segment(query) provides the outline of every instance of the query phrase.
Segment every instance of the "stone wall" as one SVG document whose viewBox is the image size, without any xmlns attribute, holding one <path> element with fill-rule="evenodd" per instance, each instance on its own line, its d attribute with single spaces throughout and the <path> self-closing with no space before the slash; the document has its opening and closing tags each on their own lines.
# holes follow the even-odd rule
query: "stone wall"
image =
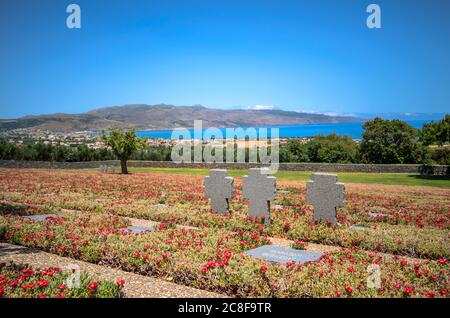
<svg viewBox="0 0 450 318">
<path fill-rule="evenodd" d="M 324 164 L 302 163 L 280 163 L 279 170 L 294 171 L 340 172 L 358 172 L 381 173 L 402 173 L 417 174 L 440 175 L 450 176 L 450 166 L 444 165 L 437 165 L 425 167 L 421 165 L 400 165 L 378 164 Z M 105 161 L 77 162 L 51 162 L 29 161 L 0 160 L 0 167 L 7 168 L 33 168 L 56 169 L 70 169 L 93 168 L 97 169 L 101 164 L 112 165 L 119 165 L 119 161 L 115 160 Z M 127 166 L 132 167 L 174 168 L 201 168 L 208 169 L 215 168 L 242 169 L 246 170 L 252 167 L 260 167 L 260 164 L 240 163 L 217 163 L 213 164 L 199 163 L 186 163 L 178 164 L 168 161 L 129 161 Z"/>
<path fill-rule="evenodd" d="M 102 161 L 78 162 L 59 162 L 37 161 L 26 161 L 4 160 L 0 160 L 0 168 L 17 168 L 52 169 L 72 169 L 95 168 L 99 168 L 100 164 L 114 165 L 118 165 L 120 164 L 118 160 Z"/>
</svg>

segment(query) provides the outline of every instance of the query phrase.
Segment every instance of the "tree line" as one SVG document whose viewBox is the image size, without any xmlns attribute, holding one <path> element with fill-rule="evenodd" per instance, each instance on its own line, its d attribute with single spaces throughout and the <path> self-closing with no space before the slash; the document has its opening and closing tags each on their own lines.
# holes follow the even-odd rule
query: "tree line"
<svg viewBox="0 0 450 318">
<path fill-rule="evenodd" d="M 301 139 L 290 139 L 285 143 L 280 145 L 280 162 L 342 163 L 406 164 L 450 164 L 450 115 L 446 115 L 441 121 L 434 121 L 425 125 L 419 130 L 400 120 L 385 120 L 378 118 L 363 123 L 363 132 L 361 141 L 356 141 L 349 137 L 333 134 L 325 136 L 318 136 L 304 143 Z M 98 149 L 93 149 L 84 144 L 73 147 L 30 142 L 19 144 L 0 138 L 0 160 L 22 160 L 68 162 L 97 161 L 120 159 L 126 171 L 126 160 L 170 161 L 172 148 L 164 146 L 155 146 L 147 145 L 141 138 L 137 138 L 133 130 L 125 131 L 118 129 L 112 129 L 108 132 L 103 132 L 101 137 L 107 147 Z M 248 149 L 246 156 L 248 158 Z"/>
<path fill-rule="evenodd" d="M 446 115 L 441 121 L 434 121 L 423 126 L 421 131 L 400 120 L 384 120 L 379 118 L 363 123 L 363 132 L 361 142 L 356 142 L 351 137 L 335 135 L 319 136 L 306 143 L 296 139 L 290 140 L 280 148 L 280 162 L 354 163 L 379 164 L 422 164 L 426 165 L 437 164 L 450 165 L 450 115 Z"/>
</svg>

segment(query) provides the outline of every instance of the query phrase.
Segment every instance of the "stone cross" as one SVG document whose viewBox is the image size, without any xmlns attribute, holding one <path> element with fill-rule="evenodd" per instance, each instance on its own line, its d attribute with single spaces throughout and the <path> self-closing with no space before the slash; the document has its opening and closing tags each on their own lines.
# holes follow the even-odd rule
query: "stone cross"
<svg viewBox="0 0 450 318">
<path fill-rule="evenodd" d="M 211 205 L 213 213 L 228 214 L 229 204 L 228 200 L 233 197 L 233 189 L 234 181 L 233 177 L 227 177 L 227 169 L 211 169 L 210 172 L 210 176 L 206 176 L 204 181 L 205 189 L 205 195 L 211 199 Z"/>
<path fill-rule="evenodd" d="M 345 187 L 343 183 L 338 183 L 338 175 L 322 173 L 316 173 L 312 175 L 312 180 L 307 182 L 307 203 L 314 206 L 314 220 L 323 221 L 333 224 L 337 224 L 336 213 L 336 207 L 343 207 L 345 190 Z"/>
<path fill-rule="evenodd" d="M 248 176 L 244 176 L 243 181 L 243 196 L 250 201 L 249 208 L 249 213 L 252 218 L 259 217 L 257 218 L 265 217 L 265 224 L 266 226 L 270 224 L 270 202 L 276 199 L 276 177 L 266 175 L 270 172 L 268 168 L 250 168 Z"/>
</svg>

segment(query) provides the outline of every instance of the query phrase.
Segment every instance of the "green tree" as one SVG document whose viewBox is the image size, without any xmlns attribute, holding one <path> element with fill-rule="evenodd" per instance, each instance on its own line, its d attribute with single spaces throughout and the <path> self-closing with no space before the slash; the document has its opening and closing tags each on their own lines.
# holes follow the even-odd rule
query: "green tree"
<svg viewBox="0 0 450 318">
<path fill-rule="evenodd" d="M 327 136 L 318 136 L 306 144 L 307 151 L 309 159 L 312 162 L 339 163 L 353 163 L 357 162 L 358 149 L 358 145 L 353 141 L 351 137 L 345 136 L 339 136 L 334 133 Z"/>
<path fill-rule="evenodd" d="M 450 165 L 450 147 L 437 147 L 439 148 L 435 148 L 429 149 L 430 156 L 433 164 L 434 163 L 444 165 Z"/>
<path fill-rule="evenodd" d="M 127 162 L 133 153 L 142 148 L 144 142 L 136 136 L 134 129 L 128 130 L 124 130 L 120 128 L 112 128 L 106 133 L 102 130 L 102 140 L 104 141 L 105 145 L 110 147 L 115 155 L 120 161 L 122 174 L 128 174 Z"/>
<path fill-rule="evenodd" d="M 430 123 L 424 125 L 420 136 L 420 140 L 426 145 L 430 145 L 435 144 L 442 145 L 446 143 L 450 143 L 450 114 L 448 114 L 440 121 L 433 121 Z"/>
<path fill-rule="evenodd" d="M 419 131 L 405 122 L 400 120 L 384 120 L 380 118 L 375 118 L 374 120 L 368 121 L 363 125 L 364 130 L 360 147 L 360 155 L 363 163 L 392 164 L 414 163 L 420 160 L 421 146 L 417 141 L 419 135 Z"/>
<path fill-rule="evenodd" d="M 280 146 L 280 162 L 308 162 L 309 159 L 306 147 L 299 139 L 289 139 L 286 143 Z"/>
<path fill-rule="evenodd" d="M 52 153 L 52 161 L 54 161 L 61 162 L 66 161 L 69 156 L 70 149 L 69 147 L 59 146 L 57 148 L 56 146 L 54 150 Z"/>
</svg>

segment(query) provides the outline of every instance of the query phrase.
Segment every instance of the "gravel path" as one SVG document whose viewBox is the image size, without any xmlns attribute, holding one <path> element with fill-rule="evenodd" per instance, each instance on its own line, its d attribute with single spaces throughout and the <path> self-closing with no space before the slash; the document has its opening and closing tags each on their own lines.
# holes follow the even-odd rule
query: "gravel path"
<svg viewBox="0 0 450 318">
<path fill-rule="evenodd" d="M 64 268 L 71 264 L 75 264 L 79 266 L 81 271 L 85 272 L 99 280 L 109 280 L 114 282 L 120 279 L 125 279 L 125 284 L 123 290 L 125 297 L 134 298 L 221 298 L 226 296 L 218 294 L 168 282 L 161 279 L 135 274 L 116 269 L 59 256 L 35 249 L 15 245 L 7 243 L 0 243 L 0 262 L 12 262 L 20 264 L 26 264 L 36 268 L 57 267 Z"/>
</svg>

